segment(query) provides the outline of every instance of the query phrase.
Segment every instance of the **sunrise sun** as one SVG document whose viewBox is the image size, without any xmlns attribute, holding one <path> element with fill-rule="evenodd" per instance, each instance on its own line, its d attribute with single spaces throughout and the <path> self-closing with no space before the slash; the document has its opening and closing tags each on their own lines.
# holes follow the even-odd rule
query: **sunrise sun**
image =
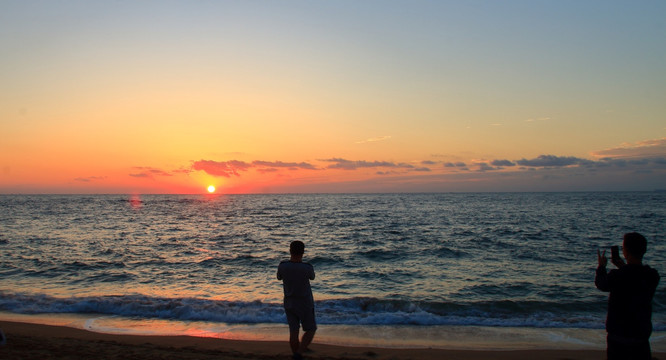
<svg viewBox="0 0 666 360">
<path fill-rule="evenodd" d="M 215 186 L 211 185 L 207 187 L 207 189 L 209 193 L 214 193 L 216 189 L 215 190 Z"/>
</svg>

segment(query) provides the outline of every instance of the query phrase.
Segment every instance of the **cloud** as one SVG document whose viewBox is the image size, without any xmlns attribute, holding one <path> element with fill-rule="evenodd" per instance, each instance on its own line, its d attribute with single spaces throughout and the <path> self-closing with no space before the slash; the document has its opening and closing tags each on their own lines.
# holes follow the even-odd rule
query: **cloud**
<svg viewBox="0 0 666 360">
<path fill-rule="evenodd" d="M 618 147 L 592 152 L 591 155 L 598 158 L 624 158 L 666 157 L 666 138 L 660 138 L 662 139 L 657 139 L 641 141 L 634 144 L 623 144 Z"/>
<path fill-rule="evenodd" d="M 484 172 L 486 171 L 490 171 L 499 170 L 502 168 L 498 167 L 493 167 L 484 162 L 478 164 L 479 168 L 478 171 Z"/>
<path fill-rule="evenodd" d="M 226 161 L 221 162 L 210 160 L 199 160 L 192 163 L 192 169 L 198 171 L 204 171 L 210 175 L 227 177 L 236 176 L 240 176 L 240 172 L 254 168 L 263 173 L 274 172 L 281 168 L 285 168 L 291 170 L 303 169 L 310 170 L 318 170 L 314 165 L 304 162 L 297 163 L 295 162 L 291 162 L 273 161 L 275 162 L 257 160 L 250 163 L 236 160 Z"/>
<path fill-rule="evenodd" d="M 304 162 L 297 163 L 293 162 L 287 162 L 287 163 L 279 161 L 272 162 L 264 161 L 253 161 L 252 164 L 254 166 L 258 166 L 270 168 L 279 168 L 302 169 L 315 170 L 317 169 L 314 165 Z"/>
<path fill-rule="evenodd" d="M 156 169 L 152 169 L 148 170 L 148 172 L 153 175 L 162 176 L 172 176 L 174 175 L 170 173 L 162 170 Z"/>
<path fill-rule="evenodd" d="M 574 157 L 569 157 L 563 156 L 563 157 L 552 155 L 541 155 L 536 158 L 532 159 L 525 159 L 517 160 L 516 164 L 523 166 L 530 167 L 562 167 L 590 163 L 590 160 Z"/>
<path fill-rule="evenodd" d="M 169 172 L 159 169 L 148 167 L 134 167 L 134 169 L 141 170 L 139 173 L 132 173 L 128 175 L 130 176 L 140 178 L 153 178 L 153 176 L 173 176 L 173 174 Z"/>
<path fill-rule="evenodd" d="M 192 172 L 194 170 L 190 169 L 182 168 L 181 169 L 173 170 L 172 173 L 177 174 L 188 174 Z"/>
<path fill-rule="evenodd" d="M 87 177 L 78 177 L 74 179 L 74 181 L 85 182 L 89 182 L 106 179 L 106 176 L 91 176 Z"/>
<path fill-rule="evenodd" d="M 539 118 L 531 118 L 524 121 L 528 122 L 547 121 L 551 120 L 551 118 L 549 117 L 541 117 Z"/>
<path fill-rule="evenodd" d="M 335 163 L 326 168 L 332 169 L 355 170 L 362 168 L 374 168 L 378 167 L 395 168 L 413 169 L 415 167 L 413 165 L 402 163 L 397 164 L 392 162 L 382 161 L 355 161 L 338 158 L 334 158 L 330 159 L 325 159 L 320 161 Z"/>
<path fill-rule="evenodd" d="M 589 171 L 597 171 L 606 168 L 624 169 L 630 171 L 638 171 L 645 172 L 645 169 L 653 169 L 655 170 L 666 169 L 666 157 L 640 158 L 627 159 L 619 158 L 605 158 L 597 160 L 592 160 L 567 156 L 541 155 L 535 158 L 511 161 L 506 159 L 498 159 L 488 162 L 484 161 L 478 162 L 474 165 L 478 166 L 475 171 L 483 172 L 490 171 L 514 172 L 525 171 L 534 171 L 542 169 L 553 169 L 564 168 L 585 169 Z M 445 168 L 454 168 L 461 171 L 474 171 L 469 168 L 463 163 L 455 163 L 449 162 L 444 164 Z M 517 164 L 521 167 L 516 168 Z"/>
<path fill-rule="evenodd" d="M 230 177 L 233 175 L 240 176 L 239 171 L 245 171 L 251 167 L 252 165 L 242 161 L 234 160 L 221 162 L 209 160 L 201 160 L 195 161 L 192 165 L 192 169 L 199 171 L 204 171 L 210 175 L 217 176 Z"/>
<path fill-rule="evenodd" d="M 279 170 L 275 168 L 261 168 L 256 170 L 259 172 L 262 173 L 271 173 L 278 172 Z"/>
<path fill-rule="evenodd" d="M 516 165 L 516 164 L 508 160 L 495 160 L 490 163 L 494 166 L 505 167 L 511 167 Z"/>
<path fill-rule="evenodd" d="M 318 159 L 313 163 L 309 162 L 270 161 L 256 160 L 248 162 L 236 160 L 226 161 L 200 160 L 192 163 L 189 171 L 202 171 L 215 176 L 242 176 L 245 171 L 253 171 L 275 179 L 287 171 L 300 170 L 315 170 L 324 174 L 313 177 L 300 173 L 289 177 L 289 182 L 273 182 L 269 191 L 280 189 L 298 189 L 300 185 L 305 189 L 339 189 L 337 184 L 345 183 L 344 179 L 349 177 L 338 170 L 358 172 L 349 184 L 374 183 L 383 186 L 396 185 L 395 189 L 405 188 L 416 189 L 421 184 L 428 184 L 430 189 L 447 190 L 446 184 L 472 182 L 468 185 L 461 185 L 460 189 L 497 190 L 553 189 L 569 190 L 573 189 L 642 190 L 661 188 L 666 181 L 666 156 L 634 157 L 610 157 L 588 158 L 543 154 L 535 157 L 514 159 L 488 157 L 484 159 L 464 161 L 449 161 L 433 159 L 398 162 L 379 159 L 373 160 L 352 160 L 341 157 Z M 666 138 L 622 146 L 620 150 L 654 150 L 666 146 Z M 176 171 L 167 172 L 151 168 L 141 168 L 141 172 L 131 176 L 143 177 L 176 175 Z M 636 153 L 654 155 L 654 151 Z"/>
<path fill-rule="evenodd" d="M 355 142 L 357 143 L 355 144 L 361 144 L 365 143 L 382 141 L 391 139 L 391 136 L 379 136 L 381 137 L 376 137 L 363 140 Z"/>
<path fill-rule="evenodd" d="M 648 158 L 626 159 L 621 158 L 619 159 L 607 158 L 601 159 L 598 161 L 594 161 L 588 164 L 587 163 L 588 167 L 593 168 L 615 167 L 620 168 L 635 168 L 649 166 L 656 169 L 661 169 L 666 168 L 666 158 L 662 157 L 657 158 Z"/>
<path fill-rule="evenodd" d="M 458 162 L 454 163 L 452 162 L 448 162 L 443 165 L 446 167 L 451 168 L 456 167 L 461 168 L 465 168 L 466 166 L 467 165 L 463 162 Z"/>
<path fill-rule="evenodd" d="M 404 175 L 407 173 L 404 171 L 398 171 L 393 170 L 389 171 L 378 171 L 374 174 L 379 175 Z M 431 169 L 426 167 L 421 167 L 423 168 L 414 168 L 408 171 L 419 172 L 429 172 L 433 171 Z"/>
</svg>

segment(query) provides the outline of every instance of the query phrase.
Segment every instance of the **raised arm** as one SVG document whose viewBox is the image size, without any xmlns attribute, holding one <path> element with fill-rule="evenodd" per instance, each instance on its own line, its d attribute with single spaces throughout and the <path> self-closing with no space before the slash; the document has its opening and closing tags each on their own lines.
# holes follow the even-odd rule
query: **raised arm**
<svg viewBox="0 0 666 360">
<path fill-rule="evenodd" d="M 608 261 L 605 255 L 605 250 L 601 253 L 598 249 L 598 266 L 596 270 L 595 281 L 595 286 L 600 290 L 606 292 L 610 291 L 610 285 L 608 279 L 608 274 L 606 270 L 606 266 Z"/>
</svg>

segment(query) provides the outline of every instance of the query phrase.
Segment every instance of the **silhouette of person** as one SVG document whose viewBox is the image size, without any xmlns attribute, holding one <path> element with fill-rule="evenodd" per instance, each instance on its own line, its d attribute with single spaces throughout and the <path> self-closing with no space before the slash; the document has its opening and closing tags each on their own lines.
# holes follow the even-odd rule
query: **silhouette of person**
<svg viewBox="0 0 666 360">
<path fill-rule="evenodd" d="M 302 359 L 302 353 L 308 350 L 308 348 L 314 337 L 317 328 L 315 316 L 314 301 L 310 284 L 310 280 L 314 280 L 315 276 L 314 267 L 310 264 L 302 261 L 304 250 L 304 243 L 300 241 L 293 241 L 290 245 L 290 260 L 283 261 L 279 264 L 277 272 L 277 279 L 283 281 L 284 301 L 284 307 L 290 331 L 290 346 L 295 360 Z M 299 331 L 302 324 L 304 332 L 303 336 L 299 343 Z"/>
<path fill-rule="evenodd" d="M 596 271 L 595 284 L 598 289 L 605 292 L 609 292 L 606 323 L 607 337 L 607 360 L 625 359 L 638 360 L 651 360 L 651 350 L 649 340 L 652 330 L 652 300 L 660 279 L 658 272 L 650 267 L 641 263 L 647 248 L 647 240 L 640 233 L 626 233 L 623 238 L 623 253 L 626 263 L 619 256 L 611 261 L 619 269 L 614 269 L 607 273 L 606 266 L 608 261 L 604 253 L 598 251 L 598 267 Z"/>
</svg>

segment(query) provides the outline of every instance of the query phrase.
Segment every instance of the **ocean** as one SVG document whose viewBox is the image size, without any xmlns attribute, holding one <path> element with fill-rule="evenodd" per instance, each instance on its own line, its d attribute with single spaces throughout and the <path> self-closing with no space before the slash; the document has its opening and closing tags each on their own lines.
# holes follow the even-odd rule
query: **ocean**
<svg viewBox="0 0 666 360">
<path fill-rule="evenodd" d="M 277 264 L 288 257 L 288 245 L 293 239 L 306 242 L 305 260 L 315 266 L 316 278 L 312 283 L 320 334 L 315 341 L 401 346 L 497 347 L 509 343 L 510 348 L 541 340 L 593 348 L 603 347 L 607 295 L 593 286 L 598 250 L 621 244 L 624 232 L 639 231 L 650 241 L 644 262 L 666 274 L 664 235 L 666 220 L 666 192 L 593 192 L 589 193 L 448 193 L 426 194 L 293 194 L 265 195 L 0 195 L 0 319 L 66 324 L 103 332 L 158 334 L 182 334 L 236 338 L 284 339 L 287 333 L 282 305 L 282 284 L 276 278 Z M 662 281 L 653 300 L 653 347 L 666 350 L 666 291 Z"/>
</svg>

